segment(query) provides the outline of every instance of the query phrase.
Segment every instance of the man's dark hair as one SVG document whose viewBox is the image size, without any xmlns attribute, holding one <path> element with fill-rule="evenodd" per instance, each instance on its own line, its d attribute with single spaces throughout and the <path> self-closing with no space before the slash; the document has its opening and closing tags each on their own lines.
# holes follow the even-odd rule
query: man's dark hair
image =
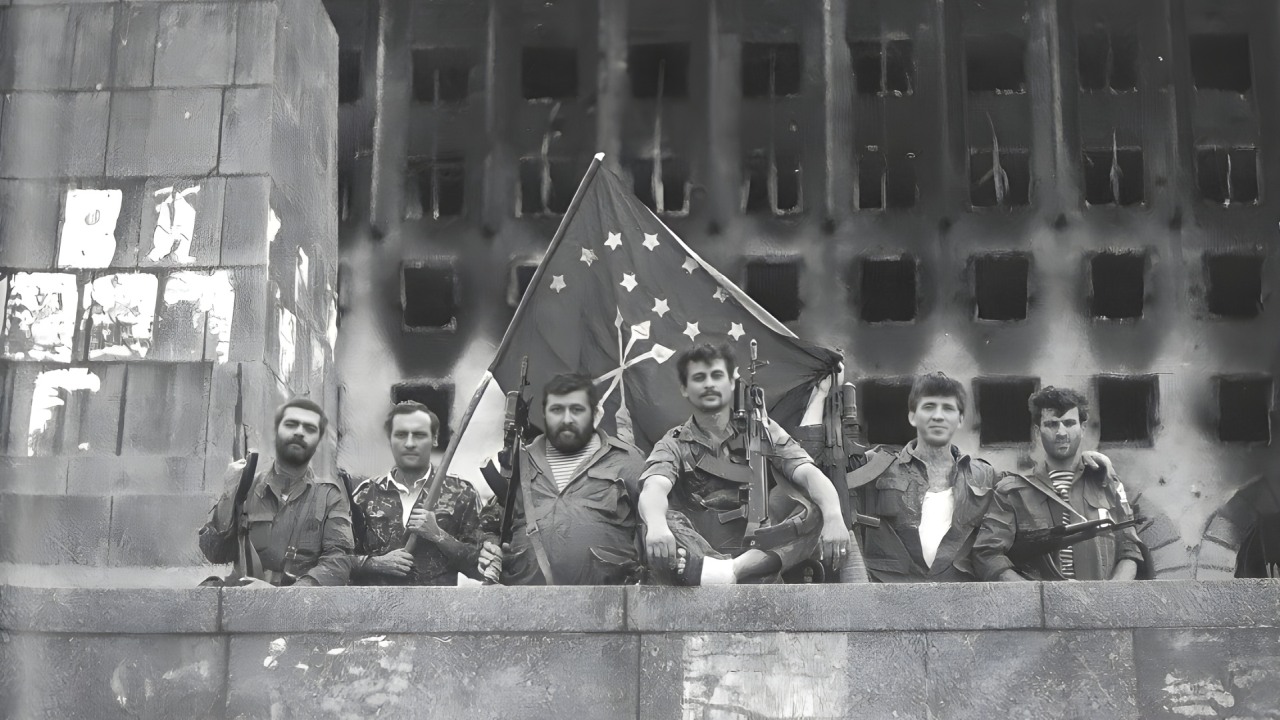
<svg viewBox="0 0 1280 720">
<path fill-rule="evenodd" d="M 586 374 L 578 373 L 562 373 L 554 376 L 546 383 L 543 389 L 543 406 L 544 412 L 547 404 L 547 398 L 551 395 L 564 395 L 581 390 L 586 390 L 589 408 L 594 412 L 599 400 L 599 392 L 592 378 Z"/>
<path fill-rule="evenodd" d="M 709 365 L 718 359 L 723 360 L 725 364 L 727 373 L 732 377 L 736 368 L 736 360 L 732 348 L 726 343 L 713 344 L 709 343 L 703 343 L 685 349 L 678 354 L 676 360 L 676 366 L 680 381 L 682 386 L 687 384 L 689 365 L 694 362 L 699 362 Z"/>
<path fill-rule="evenodd" d="M 1055 417 L 1059 417 L 1074 408 L 1079 410 L 1079 418 L 1082 424 L 1088 420 L 1088 399 L 1076 390 L 1046 386 L 1029 397 L 1028 406 L 1034 424 L 1039 425 L 1042 419 L 1044 410 L 1049 410 L 1053 412 Z"/>
<path fill-rule="evenodd" d="M 401 415 L 410 415 L 416 413 L 424 413 L 429 417 L 431 424 L 431 435 L 433 439 L 439 435 L 440 423 L 438 416 L 424 404 L 411 400 L 406 400 L 394 405 L 388 413 L 384 426 L 385 432 L 389 437 L 392 431 L 394 417 Z"/>
<path fill-rule="evenodd" d="M 962 384 L 958 381 L 939 371 L 918 376 L 913 383 L 908 398 L 908 412 L 914 412 L 923 397 L 950 397 L 955 398 L 960 414 L 964 416 L 967 405 L 967 393 Z"/>
<path fill-rule="evenodd" d="M 288 408 L 295 407 L 313 412 L 319 414 L 319 434 L 323 436 L 327 427 L 328 419 L 320 405 L 309 398 L 305 397 L 293 397 L 280 406 L 277 410 L 275 416 L 274 428 L 278 430 L 284 416 L 285 412 Z"/>
</svg>

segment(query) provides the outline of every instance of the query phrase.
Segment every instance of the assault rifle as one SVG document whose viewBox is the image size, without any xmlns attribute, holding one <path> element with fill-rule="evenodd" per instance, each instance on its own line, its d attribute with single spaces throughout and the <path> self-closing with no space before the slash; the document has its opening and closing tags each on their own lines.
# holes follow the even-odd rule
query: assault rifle
<svg viewBox="0 0 1280 720">
<path fill-rule="evenodd" d="M 1121 531 L 1127 528 L 1141 525 L 1147 521 L 1142 516 L 1121 521 L 1109 517 L 1018 533 L 1008 556 L 1018 570 L 1033 574 L 1040 578 L 1060 578 L 1061 574 L 1051 557 L 1064 548 L 1096 537 L 1104 533 Z"/>
<path fill-rule="evenodd" d="M 764 452 L 766 443 L 772 442 L 768 433 L 768 416 L 764 388 L 756 383 L 755 374 L 757 369 L 769 363 L 758 359 L 758 348 L 756 340 L 750 340 L 750 358 L 747 368 L 747 378 L 745 382 L 740 378 L 735 384 L 734 407 L 731 418 L 735 426 L 745 437 L 750 479 L 747 488 L 748 495 L 747 524 L 744 540 L 751 548 L 757 544 L 756 532 L 769 525 L 769 487 L 768 462 Z"/>
<path fill-rule="evenodd" d="M 528 355 L 522 357 L 518 382 L 515 388 L 507 393 L 504 415 L 504 450 L 508 459 L 507 463 L 501 467 L 501 474 L 506 483 L 503 518 L 500 528 L 500 546 L 510 542 L 512 537 L 516 496 L 520 483 L 519 460 L 519 452 L 528 423 L 529 406 L 524 396 L 524 388 L 528 386 Z"/>
</svg>

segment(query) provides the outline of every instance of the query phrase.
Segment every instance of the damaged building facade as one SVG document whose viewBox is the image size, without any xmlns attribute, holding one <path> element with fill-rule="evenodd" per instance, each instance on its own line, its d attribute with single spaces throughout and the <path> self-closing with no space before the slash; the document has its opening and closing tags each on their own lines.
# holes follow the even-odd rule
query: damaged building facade
<svg viewBox="0 0 1280 720">
<path fill-rule="evenodd" d="M 1113 3 L 1087 1 L 610 2 L 410 3 L 326 1 L 339 35 L 339 130 L 341 463 L 366 473 L 383 465 L 379 418 L 387 401 L 414 398 L 457 421 L 594 151 L 682 238 L 802 337 L 843 349 L 870 443 L 900 444 L 914 436 L 904 415 L 912 375 L 940 369 L 964 381 L 973 398 L 958 443 L 1003 468 L 1026 469 L 1032 461 L 1028 394 L 1045 385 L 1077 387 L 1088 394 L 1094 411 L 1088 438 L 1112 458 L 1152 526 L 1146 532 L 1160 578 L 1231 577 L 1241 536 L 1258 512 L 1274 514 L 1276 452 L 1270 445 L 1278 341 L 1273 307 L 1276 152 L 1270 118 L 1278 110 L 1278 10 L 1266 2 Z"/>
</svg>

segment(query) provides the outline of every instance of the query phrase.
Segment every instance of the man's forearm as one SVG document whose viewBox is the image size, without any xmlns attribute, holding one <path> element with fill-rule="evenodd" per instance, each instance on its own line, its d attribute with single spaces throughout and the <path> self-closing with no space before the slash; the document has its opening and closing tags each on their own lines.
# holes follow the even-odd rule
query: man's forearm
<svg viewBox="0 0 1280 720">
<path fill-rule="evenodd" d="M 817 467 L 811 464 L 805 464 L 796 470 L 795 475 L 796 482 L 819 507 L 825 520 L 837 520 L 843 524 L 843 518 L 838 494 L 833 484 Z"/>
<path fill-rule="evenodd" d="M 433 542 L 445 558 L 450 568 L 479 580 L 477 565 L 480 549 L 479 543 L 473 544 L 461 541 L 446 533 L 443 536 Z"/>
<path fill-rule="evenodd" d="M 1110 578 L 1112 580 L 1135 580 L 1137 575 L 1137 564 L 1134 560 L 1126 558 L 1119 561 L 1116 565 Z"/>
<path fill-rule="evenodd" d="M 669 481 L 659 476 L 653 476 L 647 479 L 639 497 L 638 506 L 641 518 L 649 528 L 663 528 L 667 527 L 666 515 L 669 503 L 667 493 L 670 487 Z M 664 480 L 667 486 L 663 488 Z"/>
</svg>

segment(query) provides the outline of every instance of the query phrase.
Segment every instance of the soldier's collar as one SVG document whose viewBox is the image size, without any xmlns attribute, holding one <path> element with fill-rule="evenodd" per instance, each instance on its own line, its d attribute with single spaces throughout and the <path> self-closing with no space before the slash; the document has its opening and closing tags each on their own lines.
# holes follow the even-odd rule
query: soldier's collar
<svg viewBox="0 0 1280 720">
<path fill-rule="evenodd" d="M 923 463 L 925 460 L 915 453 L 918 443 L 918 438 L 911 441 L 903 447 L 898 456 L 900 461 L 908 464 L 913 458 Z M 952 444 L 950 448 L 953 459 L 957 464 L 967 462 L 971 457 L 967 454 L 962 452 L 956 445 Z"/>
</svg>

